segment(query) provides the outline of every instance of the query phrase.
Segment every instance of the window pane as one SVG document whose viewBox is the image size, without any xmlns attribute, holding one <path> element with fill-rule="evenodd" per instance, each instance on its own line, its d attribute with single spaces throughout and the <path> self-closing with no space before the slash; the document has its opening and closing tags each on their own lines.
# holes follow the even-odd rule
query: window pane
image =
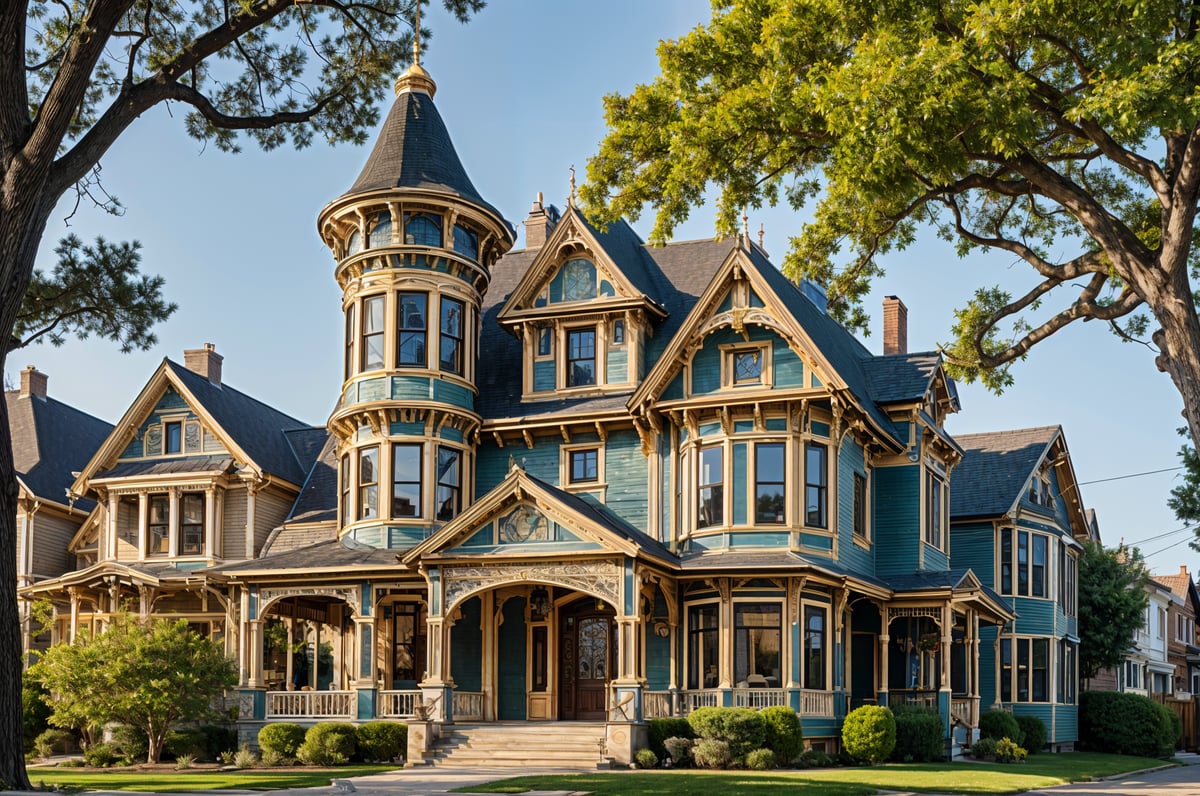
<svg viewBox="0 0 1200 796">
<path fill-rule="evenodd" d="M 421 517 L 421 466 L 422 462 L 421 445 L 393 445 L 393 464 L 392 517 Z"/>
<path fill-rule="evenodd" d="M 1018 534 L 1017 568 L 1018 584 L 1018 595 L 1029 595 L 1028 570 L 1028 565 L 1029 533 L 1021 530 Z"/>
<path fill-rule="evenodd" d="M 379 448 L 373 447 L 360 450 L 359 458 L 359 504 L 358 519 L 374 519 L 379 517 L 378 506 Z"/>
<path fill-rule="evenodd" d="M 1032 679 L 1031 683 L 1032 693 L 1032 702 L 1047 702 L 1049 697 L 1048 680 L 1048 668 L 1049 664 L 1048 647 L 1049 643 L 1048 639 L 1032 639 Z"/>
<path fill-rule="evenodd" d="M 595 344 L 595 331 L 591 329 L 571 331 L 568 335 L 568 345 L 567 378 L 569 387 L 593 385 L 596 383 Z"/>
<path fill-rule="evenodd" d="M 442 370 L 457 374 L 462 374 L 462 321 L 464 310 L 464 304 L 459 301 L 443 297 L 441 301 L 440 336 L 439 346 L 440 350 L 440 365 Z"/>
<path fill-rule="evenodd" d="M 180 422 L 173 422 L 165 424 L 165 452 L 169 454 L 181 452 L 182 429 Z"/>
<path fill-rule="evenodd" d="M 422 367 L 426 365 L 426 309 L 427 295 L 422 293 L 400 293 L 398 297 L 398 324 L 399 328 L 398 351 L 398 365 L 403 366 L 415 366 Z"/>
<path fill-rule="evenodd" d="M 698 479 L 699 489 L 699 501 L 697 527 L 700 528 L 723 524 L 723 450 L 719 445 L 700 450 Z"/>
<path fill-rule="evenodd" d="M 827 526 L 827 485 L 826 448 L 823 444 L 809 443 L 806 450 L 806 460 L 805 477 L 806 481 L 805 498 L 806 525 L 823 528 Z"/>
<path fill-rule="evenodd" d="M 1012 656 L 1012 639 L 1001 639 L 1000 646 L 1001 670 L 1001 702 L 1012 702 L 1013 659 Z"/>
<path fill-rule="evenodd" d="M 405 233 L 405 244 L 440 247 L 442 243 L 441 220 L 439 216 L 432 214 L 406 214 Z"/>
<path fill-rule="evenodd" d="M 756 349 L 752 351 L 734 352 L 734 384 L 742 384 L 761 383 L 763 359 L 761 349 Z"/>
<path fill-rule="evenodd" d="M 459 225 L 456 225 L 454 229 L 454 250 L 472 259 L 478 259 L 478 234 Z"/>
<path fill-rule="evenodd" d="M 565 264 L 563 268 L 563 301 L 576 301 L 596 298 L 596 270 L 592 263 L 583 259 L 573 259 Z"/>
<path fill-rule="evenodd" d="M 1017 701 L 1024 702 L 1030 701 L 1030 638 L 1017 639 Z"/>
<path fill-rule="evenodd" d="M 1001 552 L 1000 556 L 1001 574 L 1001 593 L 1007 595 L 1012 595 L 1012 556 L 1013 552 L 1012 543 L 1012 529 L 1002 529 L 1001 534 Z"/>
<path fill-rule="evenodd" d="M 362 346 L 360 350 L 361 370 L 372 370 L 384 368 L 384 342 L 383 333 L 385 325 L 384 317 L 385 309 L 385 296 L 373 296 L 363 300 L 362 337 Z"/>
<path fill-rule="evenodd" d="M 461 474 L 461 453 L 457 449 L 439 446 L 438 450 L 437 497 L 437 520 L 442 521 L 448 521 L 457 515 L 461 507 Z"/>
<path fill-rule="evenodd" d="M 390 245 L 392 236 L 392 223 L 390 212 L 384 211 L 377 216 L 376 222 L 371 231 L 369 237 L 369 244 L 370 248 L 375 248 Z"/>
<path fill-rule="evenodd" d="M 538 341 L 537 356 L 548 356 L 552 354 L 552 347 L 553 333 L 551 329 L 541 329 L 538 333 Z"/>
<path fill-rule="evenodd" d="M 625 341 L 625 327 L 624 320 L 616 320 L 613 324 L 613 330 L 612 341 L 614 345 L 622 345 Z"/>
<path fill-rule="evenodd" d="M 344 377 L 348 378 L 352 375 L 354 362 L 353 355 L 354 340 L 356 332 L 355 305 L 351 304 L 346 311 L 345 344 Z"/>
<path fill-rule="evenodd" d="M 856 472 L 853 479 L 853 534 L 862 538 L 866 538 L 867 534 L 866 511 L 866 477 Z"/>
<path fill-rule="evenodd" d="M 1036 533 L 1033 537 L 1033 550 L 1031 576 L 1032 596 L 1039 597 L 1046 597 L 1046 563 L 1048 538 Z"/>
<path fill-rule="evenodd" d="M 570 470 L 570 479 L 572 483 L 598 481 L 598 449 L 593 449 L 571 451 L 569 456 Z"/>
<path fill-rule="evenodd" d="M 811 606 L 805 606 L 804 643 L 804 671 L 803 682 L 805 688 L 822 690 L 826 688 L 827 681 L 825 668 L 826 664 L 825 613 L 824 609 Z"/>
<path fill-rule="evenodd" d="M 777 687 L 780 681 L 781 663 L 782 614 L 780 604 L 736 604 L 735 609 L 734 662 L 734 682 L 739 687 Z"/>
<path fill-rule="evenodd" d="M 784 443 L 761 443 L 755 446 L 756 497 L 756 521 L 761 524 L 782 524 L 785 520 Z"/>
</svg>

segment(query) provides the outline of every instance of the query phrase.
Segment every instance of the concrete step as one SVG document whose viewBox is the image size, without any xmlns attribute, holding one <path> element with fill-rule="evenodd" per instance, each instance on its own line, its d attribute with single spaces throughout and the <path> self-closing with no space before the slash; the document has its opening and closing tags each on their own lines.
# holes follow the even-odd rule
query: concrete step
<svg viewBox="0 0 1200 796">
<path fill-rule="evenodd" d="M 433 765 L 443 767 L 502 767 L 515 769 L 551 765 L 555 767 L 592 769 L 605 762 L 601 752 L 606 733 L 605 725 L 594 723 L 496 723 L 498 724 L 454 725 L 436 742 L 430 761 Z"/>
</svg>

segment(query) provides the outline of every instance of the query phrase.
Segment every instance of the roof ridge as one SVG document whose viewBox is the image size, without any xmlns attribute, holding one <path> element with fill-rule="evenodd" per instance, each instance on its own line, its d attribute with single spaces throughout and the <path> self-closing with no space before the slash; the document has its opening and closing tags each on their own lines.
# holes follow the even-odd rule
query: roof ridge
<svg viewBox="0 0 1200 796">
<path fill-rule="evenodd" d="M 318 428 L 318 427 L 294 417 L 272 405 L 241 390 L 223 381 L 220 385 L 214 384 L 198 374 L 168 357 L 163 359 L 170 365 L 185 373 L 190 377 L 194 377 L 208 384 L 212 387 L 223 391 L 227 390 L 270 411 L 275 414 L 299 424 L 294 429 L 280 428 L 281 432 L 292 430 L 301 430 L 305 428 Z"/>
</svg>

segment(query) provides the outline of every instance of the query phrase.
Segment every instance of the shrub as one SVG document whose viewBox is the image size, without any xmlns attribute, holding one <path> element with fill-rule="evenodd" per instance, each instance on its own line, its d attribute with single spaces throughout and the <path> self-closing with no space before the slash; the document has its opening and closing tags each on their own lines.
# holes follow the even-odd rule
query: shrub
<svg viewBox="0 0 1200 796">
<path fill-rule="evenodd" d="M 755 770 L 770 770 L 776 768 L 777 762 L 775 753 L 770 748 L 761 748 L 749 752 L 746 756 L 746 764 L 747 768 Z"/>
<path fill-rule="evenodd" d="M 297 757 L 307 765 L 323 766 L 345 765 L 357 752 L 356 729 L 353 724 L 334 722 L 320 722 L 307 730 L 304 742 L 297 750 Z"/>
<path fill-rule="evenodd" d="M 185 754 L 176 756 L 176 770 L 183 770 L 190 769 L 196 761 L 196 757 L 188 754 Z"/>
<path fill-rule="evenodd" d="M 111 766 L 118 760 L 119 756 L 117 749 L 110 743 L 101 742 L 92 744 L 84 750 L 83 757 L 88 766 L 102 768 Z"/>
<path fill-rule="evenodd" d="M 789 706 L 771 706 L 760 711 L 759 715 L 764 725 L 765 747 L 773 752 L 777 761 L 784 765 L 789 765 L 803 752 L 803 736 L 801 723 L 797 714 Z"/>
<path fill-rule="evenodd" d="M 359 755 L 368 760 L 388 762 L 405 755 L 407 748 L 407 724 L 384 721 L 374 721 L 358 726 L 356 732 L 356 740 Z"/>
<path fill-rule="evenodd" d="M 661 759 L 670 754 L 664 745 L 666 739 L 674 737 L 690 739 L 695 737 L 695 733 L 686 718 L 676 717 L 651 719 L 648 723 L 648 747 Z M 675 759 L 676 763 L 681 762 Z M 674 755 L 671 756 L 674 761 Z"/>
<path fill-rule="evenodd" d="M 1150 757 L 1166 757 L 1173 754 L 1176 738 L 1174 722 L 1165 715 L 1170 710 L 1141 695 L 1127 693 L 1090 691 L 1082 693 L 1080 702 L 1079 733 L 1081 742 L 1093 751 Z"/>
<path fill-rule="evenodd" d="M 281 767 L 289 764 L 289 761 L 294 762 L 291 758 L 287 758 L 277 751 L 264 749 L 261 752 L 259 762 L 261 766 L 269 768 Z"/>
<path fill-rule="evenodd" d="M 982 760 L 994 759 L 996 755 L 998 740 L 991 738 L 980 738 L 975 744 L 971 746 L 970 751 L 973 757 Z"/>
<path fill-rule="evenodd" d="M 1004 738 L 1014 739 L 1019 743 L 1024 739 L 1019 725 L 1016 719 L 1012 714 L 1005 711 L 992 710 L 982 713 L 979 722 L 979 729 L 981 737 L 991 738 L 997 740 Z"/>
<path fill-rule="evenodd" d="M 995 758 L 996 762 L 1003 763 L 1024 762 L 1028 751 L 1010 739 L 1006 737 L 999 740 L 996 745 Z"/>
<path fill-rule="evenodd" d="M 881 706 L 865 705 L 850 712 L 844 720 L 842 732 L 842 743 L 845 750 L 852 758 L 872 764 L 878 763 L 888 758 L 896 744 L 896 723 L 892 713 L 887 707 Z"/>
<path fill-rule="evenodd" d="M 648 748 L 638 749 L 635 755 L 635 761 L 638 768 L 643 769 L 652 769 L 657 767 L 658 763 L 658 757 L 653 751 Z"/>
<path fill-rule="evenodd" d="M 1181 749 L 1183 738 L 1183 726 L 1181 717 L 1172 710 L 1160 704 L 1160 708 L 1166 720 L 1171 726 L 1163 728 L 1164 740 L 1170 739 L 1173 749 Z"/>
<path fill-rule="evenodd" d="M 691 761 L 692 751 L 695 741 L 689 737 L 680 737 L 679 736 L 666 738 L 663 742 L 666 751 L 675 766 L 681 766 L 687 765 Z"/>
<path fill-rule="evenodd" d="M 178 761 L 180 757 L 190 756 L 193 762 L 206 754 L 207 748 L 207 739 L 203 731 L 197 728 L 174 730 L 167 734 L 164 745 L 167 755 Z"/>
<path fill-rule="evenodd" d="M 720 769 L 728 767 L 732 759 L 730 753 L 728 743 L 722 740 L 711 738 L 702 738 L 695 743 L 692 749 L 692 756 L 697 766 L 705 768 Z"/>
<path fill-rule="evenodd" d="M 248 744 L 244 744 L 234 753 L 232 765 L 243 769 L 256 767 L 260 761 L 259 756 L 250 748 Z"/>
<path fill-rule="evenodd" d="M 937 712 L 929 708 L 918 706 L 897 706 L 893 711 L 896 727 L 896 744 L 891 755 L 892 760 L 907 762 L 929 762 L 945 759 L 945 731 L 941 717 Z"/>
<path fill-rule="evenodd" d="M 127 725 L 117 725 L 110 730 L 110 742 L 121 755 L 124 760 L 129 764 L 144 762 L 148 759 L 149 743 L 146 735 L 141 729 Z"/>
<path fill-rule="evenodd" d="M 745 708 L 717 708 L 702 708 L 692 712 L 688 717 L 691 727 L 700 738 L 724 740 L 728 745 L 729 755 L 735 759 L 742 759 L 747 753 L 764 745 L 765 739 L 765 729 L 763 719 L 757 711 Z"/>
<path fill-rule="evenodd" d="M 278 723 L 267 724 L 260 729 L 257 738 L 259 747 L 264 751 L 270 750 L 286 757 L 295 757 L 298 749 L 305 739 L 305 730 L 298 724 L 282 722 Z"/>
<path fill-rule="evenodd" d="M 810 749 L 804 751 L 794 763 L 800 768 L 829 767 L 836 765 L 838 761 L 835 757 L 823 751 Z"/>
<path fill-rule="evenodd" d="M 41 757 L 48 757 L 54 754 L 64 754 L 75 746 L 75 737 L 70 731 L 50 728 L 43 731 L 36 738 L 33 745 L 34 751 Z"/>
<path fill-rule="evenodd" d="M 1021 745 L 1027 749 L 1029 754 L 1036 754 L 1045 746 L 1047 738 L 1047 727 L 1039 717 L 1031 715 L 1019 715 L 1015 717 L 1022 736 Z"/>
<path fill-rule="evenodd" d="M 218 760 L 223 752 L 237 749 L 237 729 L 231 726 L 213 725 L 206 725 L 200 728 L 205 737 L 205 745 L 204 758 L 211 760 Z"/>
</svg>

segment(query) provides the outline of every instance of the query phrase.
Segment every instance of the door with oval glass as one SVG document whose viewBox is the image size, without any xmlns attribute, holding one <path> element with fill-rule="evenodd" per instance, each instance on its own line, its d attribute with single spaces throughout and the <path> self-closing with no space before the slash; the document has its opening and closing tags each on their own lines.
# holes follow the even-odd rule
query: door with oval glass
<svg viewBox="0 0 1200 796">
<path fill-rule="evenodd" d="M 616 644 L 615 611 L 603 601 L 586 598 L 572 603 L 560 612 L 560 718 L 564 720 L 604 720 L 606 716 L 608 683 L 610 683 Z"/>
</svg>

